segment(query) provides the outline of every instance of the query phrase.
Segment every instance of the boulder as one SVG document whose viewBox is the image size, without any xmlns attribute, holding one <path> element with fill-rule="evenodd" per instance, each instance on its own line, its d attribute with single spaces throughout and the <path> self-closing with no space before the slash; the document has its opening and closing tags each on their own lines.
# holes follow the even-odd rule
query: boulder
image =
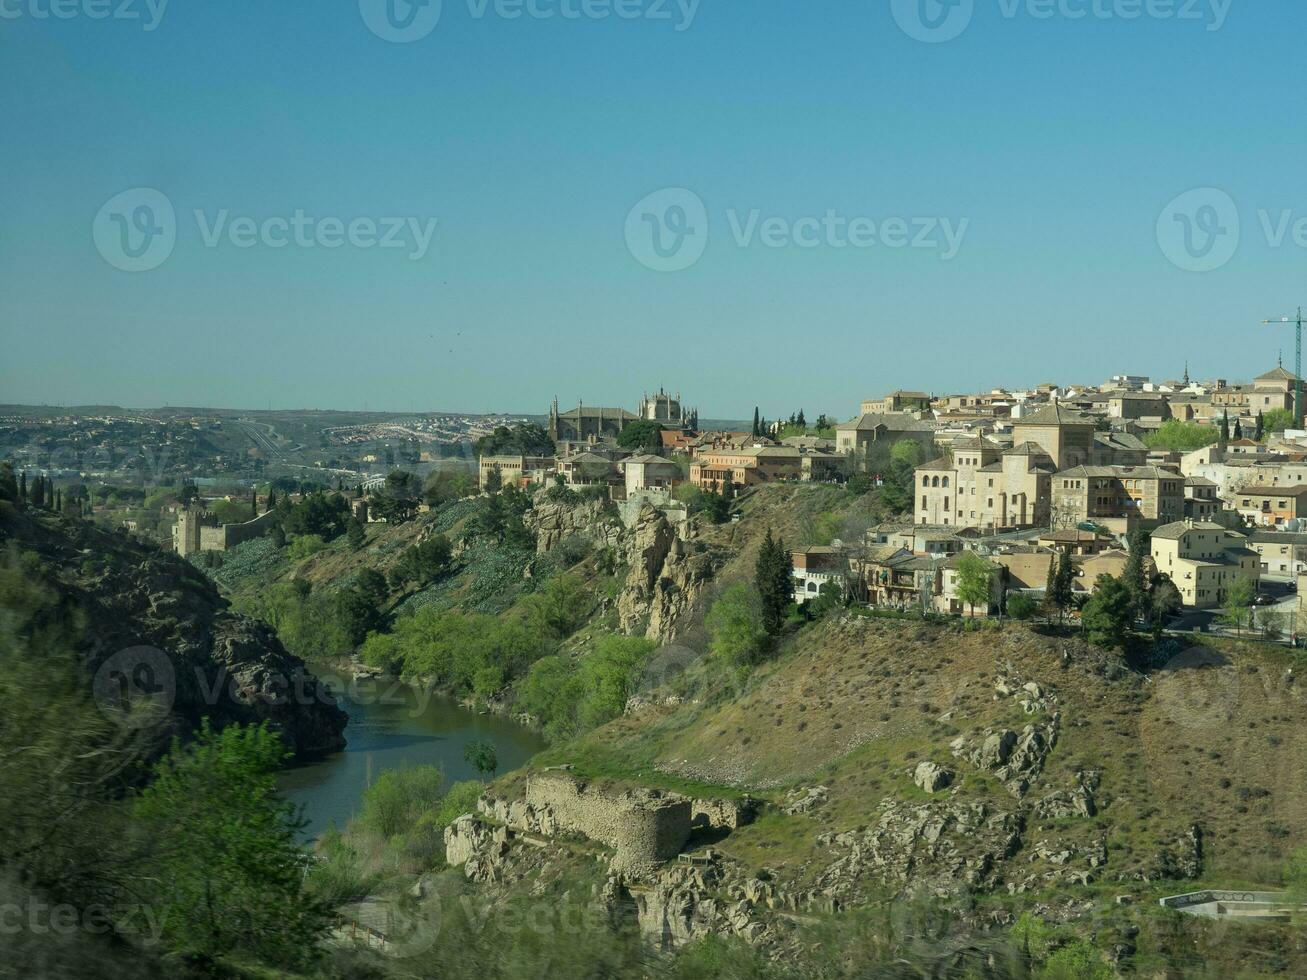
<svg viewBox="0 0 1307 980">
<path fill-rule="evenodd" d="M 934 793 L 946 788 L 952 784 L 956 775 L 954 771 L 930 761 L 923 761 L 917 765 L 914 774 L 914 781 L 917 786 L 929 793 Z"/>
</svg>

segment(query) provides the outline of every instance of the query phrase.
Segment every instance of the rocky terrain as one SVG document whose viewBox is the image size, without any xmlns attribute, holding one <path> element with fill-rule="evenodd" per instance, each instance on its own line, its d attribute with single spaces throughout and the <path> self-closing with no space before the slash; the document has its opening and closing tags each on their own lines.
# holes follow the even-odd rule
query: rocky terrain
<svg viewBox="0 0 1307 980">
<path fill-rule="evenodd" d="M 232 612 L 213 584 L 186 561 L 127 535 L 106 531 L 86 522 L 45 515 L 16 517 L 2 532 L 7 540 L 38 557 L 41 572 L 57 585 L 67 614 L 82 625 L 81 652 L 102 708 L 122 712 L 134 698 L 144 697 L 146 714 L 123 715 L 126 724 L 149 725 L 162 749 L 173 735 L 185 735 L 207 717 L 216 724 L 269 722 L 296 756 L 305 757 L 342 748 L 346 718 L 325 686 L 298 659 L 288 654 L 268 625 Z"/>
</svg>

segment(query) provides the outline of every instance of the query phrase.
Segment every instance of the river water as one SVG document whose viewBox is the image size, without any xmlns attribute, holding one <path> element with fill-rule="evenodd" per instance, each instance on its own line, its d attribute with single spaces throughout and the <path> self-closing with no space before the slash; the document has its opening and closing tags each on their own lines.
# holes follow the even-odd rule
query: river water
<svg viewBox="0 0 1307 980">
<path fill-rule="evenodd" d="M 334 824 L 340 829 L 359 812 L 363 791 L 385 770 L 435 764 L 445 773 L 445 785 L 480 777 L 464 760 L 465 745 L 474 740 L 488 741 L 496 748 L 500 774 L 517 768 L 546 745 L 532 732 L 496 714 L 478 714 L 453 701 L 393 681 L 371 680 L 330 684 L 342 709 L 349 715 L 346 749 L 312 764 L 284 771 L 279 778 L 281 789 L 290 801 L 303 807 L 308 826 L 304 832 L 314 839 Z"/>
</svg>

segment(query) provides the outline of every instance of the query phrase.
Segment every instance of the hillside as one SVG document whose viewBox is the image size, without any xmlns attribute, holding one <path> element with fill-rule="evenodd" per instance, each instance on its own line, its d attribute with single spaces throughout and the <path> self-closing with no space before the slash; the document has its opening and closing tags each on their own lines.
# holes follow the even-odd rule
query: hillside
<svg viewBox="0 0 1307 980">
<path fill-rule="evenodd" d="M 342 747 L 346 716 L 302 661 L 289 654 L 266 624 L 233 612 L 213 584 L 188 563 L 143 541 L 83 521 L 28 510 L 11 512 L 0 529 L 0 539 L 14 563 L 34 559 L 32 579 L 53 589 L 60 604 L 59 621 L 79 623 L 77 646 L 103 708 L 116 711 L 122 693 L 150 698 L 149 727 L 158 750 L 162 750 L 173 735 L 185 735 L 207 717 L 218 724 L 268 721 L 297 756 L 310 756 Z"/>
</svg>

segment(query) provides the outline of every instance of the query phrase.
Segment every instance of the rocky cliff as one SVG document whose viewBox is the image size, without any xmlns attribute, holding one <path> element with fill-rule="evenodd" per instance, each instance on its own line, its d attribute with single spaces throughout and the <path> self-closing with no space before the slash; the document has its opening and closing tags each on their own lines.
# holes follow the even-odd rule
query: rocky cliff
<svg viewBox="0 0 1307 980">
<path fill-rule="evenodd" d="M 268 722 L 298 758 L 342 748 L 346 717 L 327 688 L 295 657 L 289 655 L 268 625 L 232 612 L 213 584 L 187 562 L 148 543 L 75 519 L 20 516 L 0 533 L 40 559 L 40 567 L 61 598 L 66 616 L 83 624 L 80 652 L 93 679 L 94 694 L 103 709 L 126 724 L 151 728 L 162 749 L 173 735 L 185 735 L 207 717 L 215 724 Z"/>
<path fill-rule="evenodd" d="M 660 642 L 670 642 L 683 630 L 703 598 L 723 560 L 701 543 L 680 537 L 665 516 L 651 506 L 644 506 L 630 531 L 627 543 L 628 577 L 616 604 L 621 629 L 628 634 L 642 629 L 648 638 Z"/>
</svg>

